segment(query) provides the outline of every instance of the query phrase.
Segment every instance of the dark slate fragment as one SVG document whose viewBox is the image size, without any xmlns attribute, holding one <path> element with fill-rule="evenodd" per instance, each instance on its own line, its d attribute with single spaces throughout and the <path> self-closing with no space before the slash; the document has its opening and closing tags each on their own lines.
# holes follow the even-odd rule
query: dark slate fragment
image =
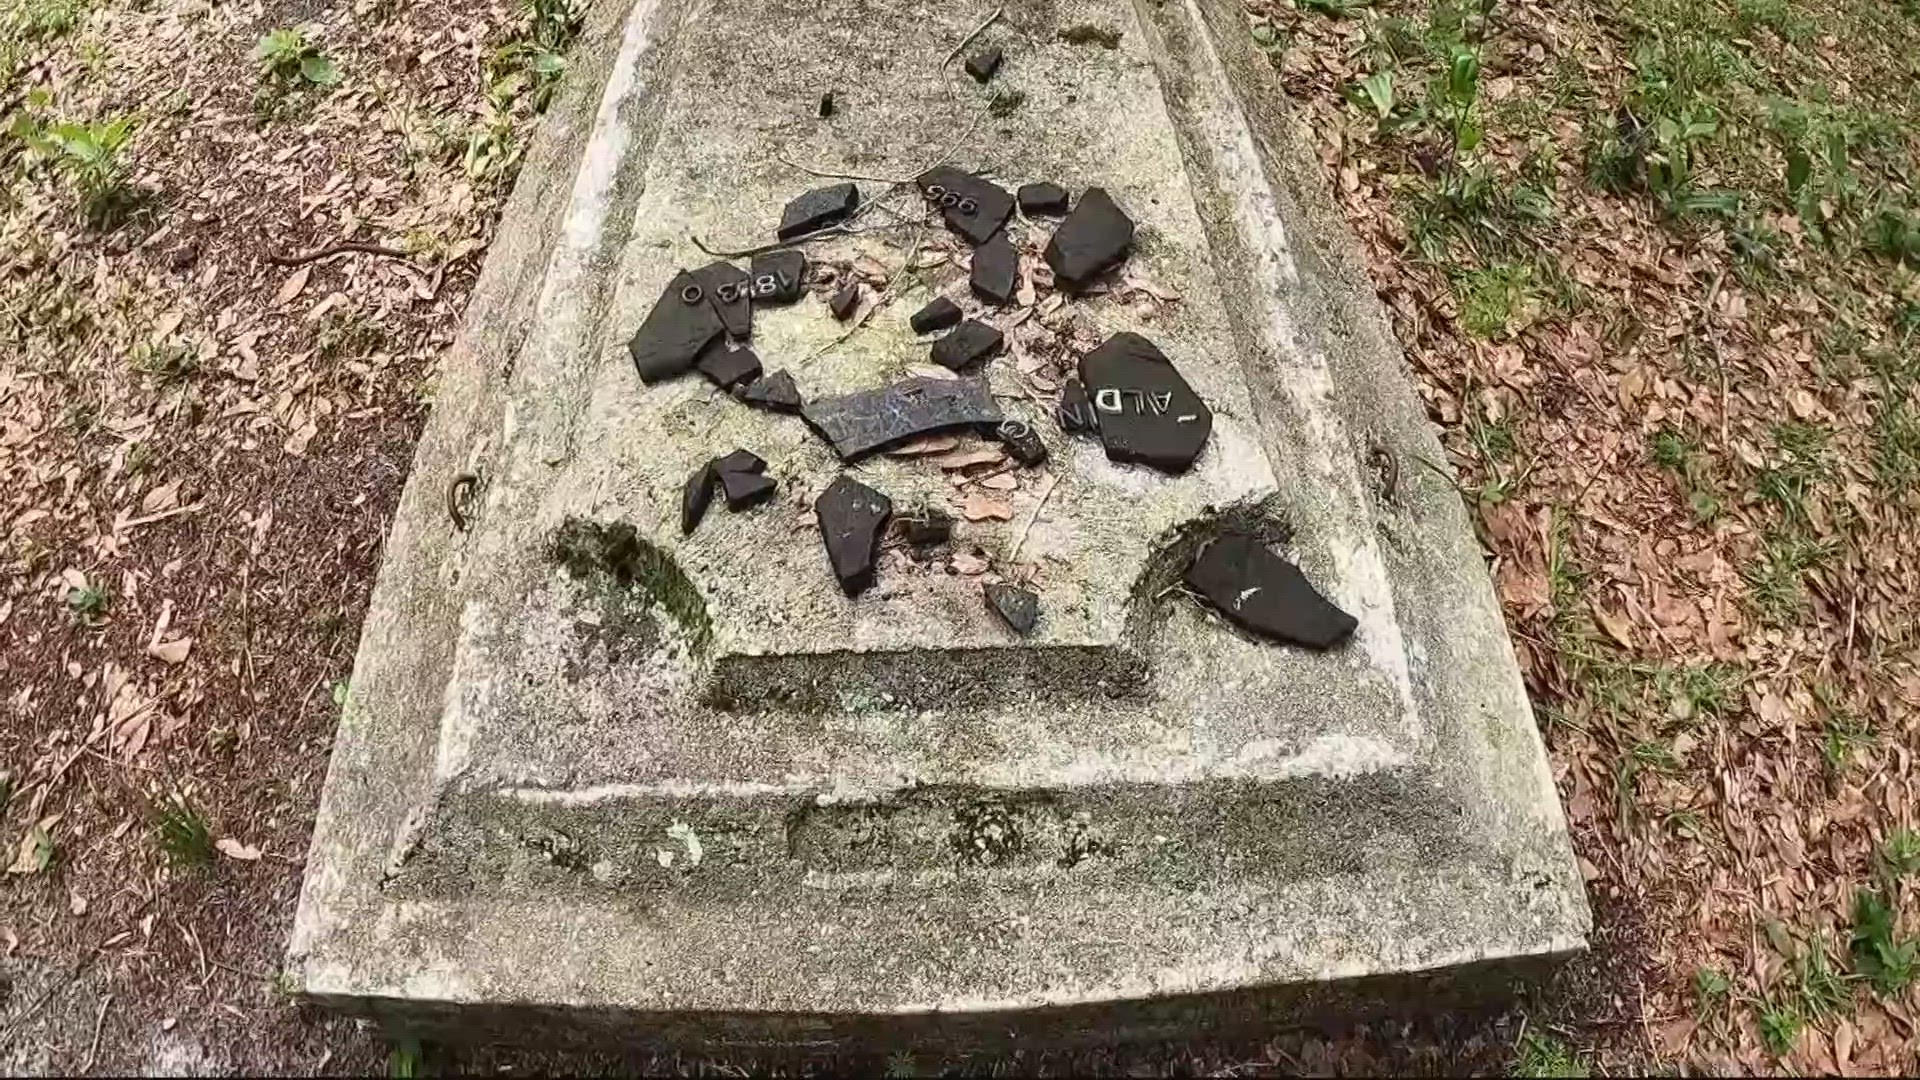
<svg viewBox="0 0 1920 1080">
<path fill-rule="evenodd" d="M 1031 467 L 1043 463 L 1048 455 L 1047 448 L 1030 424 L 1018 419 L 1007 419 L 998 426 L 995 433 L 1012 457 L 1022 466 Z"/>
<path fill-rule="evenodd" d="M 1121 260 L 1130 246 L 1135 228 L 1133 221 L 1102 188 L 1090 188 L 1056 230 L 1044 252 L 1045 260 L 1054 271 L 1056 282 L 1065 292 L 1083 291 L 1098 274 Z"/>
<path fill-rule="evenodd" d="M 845 321 L 853 315 L 858 307 L 860 289 L 856 283 L 845 287 L 834 294 L 829 303 L 829 309 L 836 320 Z"/>
<path fill-rule="evenodd" d="M 1021 186 L 1016 193 L 1017 202 L 1022 212 L 1030 215 L 1039 214 L 1063 214 L 1067 212 L 1070 194 L 1064 187 L 1048 182 L 1037 182 Z"/>
<path fill-rule="evenodd" d="M 1003 50 L 995 46 L 976 54 L 965 62 L 965 71 L 977 81 L 984 84 L 992 78 L 1003 62 Z"/>
<path fill-rule="evenodd" d="M 682 525 L 683 535 L 689 535 L 696 529 L 710 505 L 713 485 L 716 477 L 711 461 L 696 471 L 687 481 L 683 492 Z"/>
<path fill-rule="evenodd" d="M 712 465 L 720 474 L 731 473 L 759 474 L 765 471 L 765 461 L 751 452 L 741 449 L 737 449 L 728 454 L 713 460 Z"/>
<path fill-rule="evenodd" d="M 836 106 L 834 91 L 828 91 L 819 98 L 817 109 L 817 116 L 821 119 L 827 119 L 834 115 Z"/>
<path fill-rule="evenodd" d="M 1098 431 L 1098 416 L 1083 384 L 1077 379 L 1071 379 L 1062 386 L 1061 396 L 1056 408 L 1056 421 L 1063 432 L 1070 434 L 1094 433 Z"/>
<path fill-rule="evenodd" d="M 699 371 L 722 389 L 730 389 L 740 384 L 757 380 L 762 372 L 762 365 L 757 355 L 749 347 L 729 348 L 723 343 L 716 343 L 702 354 L 697 364 Z"/>
<path fill-rule="evenodd" d="M 918 187 L 931 203 L 940 208 L 947 226 L 976 246 L 984 243 L 1000 230 L 1014 210 L 1014 199 L 1006 190 L 984 179 L 943 164 L 917 178 Z"/>
<path fill-rule="evenodd" d="M 985 586 L 983 593 L 988 606 L 1013 630 L 1022 635 L 1028 634 L 1033 628 L 1038 618 L 1038 595 L 1030 590 L 1006 583 L 996 583 Z"/>
<path fill-rule="evenodd" d="M 859 205 L 858 187 L 850 181 L 812 189 L 790 201 L 786 206 L 776 236 L 782 242 L 808 234 L 839 222 L 851 214 Z"/>
<path fill-rule="evenodd" d="M 757 305 L 783 305 L 797 301 L 804 293 L 807 262 L 805 254 L 797 250 L 782 249 L 753 256 L 751 267 L 752 302 Z"/>
<path fill-rule="evenodd" d="M 1318 650 L 1329 649 L 1347 640 L 1357 626 L 1356 620 L 1321 595 L 1294 564 L 1276 555 L 1256 536 L 1229 533 L 1213 541 L 1200 553 L 1185 575 L 1185 583 L 1233 622 L 1262 636 Z"/>
<path fill-rule="evenodd" d="M 719 476 L 729 510 L 740 511 L 764 501 L 772 496 L 777 486 L 774 478 L 759 474 L 741 471 L 720 471 Z"/>
<path fill-rule="evenodd" d="M 672 279 L 627 346 L 642 382 L 651 384 L 679 375 L 692 368 L 700 354 L 725 331 L 718 311 L 706 300 L 706 291 L 691 273 L 681 272 Z"/>
<path fill-rule="evenodd" d="M 998 329 L 976 320 L 968 320 L 934 343 L 931 349 L 931 360 L 954 371 L 960 371 L 999 352 L 1003 344 L 1003 335 Z"/>
<path fill-rule="evenodd" d="M 937 297 L 910 317 L 910 326 L 916 334 L 927 334 L 951 327 L 958 323 L 963 316 L 962 309 L 948 297 Z"/>
<path fill-rule="evenodd" d="M 824 544 L 834 573 L 848 597 L 855 596 L 873 585 L 878 541 L 893 507 L 887 496 L 842 474 L 816 500 L 814 509 Z"/>
<path fill-rule="evenodd" d="M 991 429 L 1004 418 L 982 379 L 941 379 L 912 377 L 876 390 L 812 401 L 806 404 L 801 413 L 811 427 L 831 444 L 841 459 L 851 461 L 898 442 L 922 435 L 963 427 Z"/>
<path fill-rule="evenodd" d="M 798 413 L 802 405 L 802 399 L 792 375 L 783 369 L 756 380 L 736 392 L 741 401 L 750 406 L 780 413 Z"/>
<path fill-rule="evenodd" d="M 1145 338 L 1127 331 L 1114 335 L 1079 361 L 1078 374 L 1092 400 L 1100 437 L 1110 461 L 1143 464 L 1171 473 L 1185 472 L 1201 452 L 1210 436 L 1212 413 L 1160 350 Z"/>
<path fill-rule="evenodd" d="M 954 526 L 954 517 L 945 511 L 935 507 L 928 507 L 915 513 L 894 519 L 895 529 L 902 540 L 916 547 L 924 548 L 947 542 L 951 537 Z"/>
<path fill-rule="evenodd" d="M 972 258 L 970 284 L 974 294 L 995 305 L 1005 305 L 1011 301 L 1018 284 L 1018 254 L 1005 232 L 1001 231 L 975 250 Z"/>
<path fill-rule="evenodd" d="M 722 259 L 693 272 L 694 276 L 704 288 L 708 299 L 719 314 L 728 335 L 739 342 L 750 339 L 752 314 L 751 297 L 751 278 L 748 272 Z"/>
</svg>

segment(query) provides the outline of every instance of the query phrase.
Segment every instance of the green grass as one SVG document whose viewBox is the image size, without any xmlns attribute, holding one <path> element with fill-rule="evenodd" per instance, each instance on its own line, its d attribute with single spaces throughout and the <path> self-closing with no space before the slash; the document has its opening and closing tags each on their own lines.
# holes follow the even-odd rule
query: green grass
<svg viewBox="0 0 1920 1080">
<path fill-rule="evenodd" d="M 1523 328 L 1538 304 L 1534 294 L 1532 268 L 1524 264 L 1499 263 L 1489 267 L 1464 273 L 1455 280 L 1455 289 L 1459 300 L 1461 325 L 1469 334 L 1486 339 L 1502 337 Z"/>
<path fill-rule="evenodd" d="M 1733 986 L 1727 975 L 1716 968 L 1701 966 L 1695 970 L 1694 981 L 1698 1011 L 1703 1014 L 1723 1008 L 1731 999 Z"/>
<path fill-rule="evenodd" d="M 1898 997 L 1912 986 L 1920 969 L 1920 938 L 1899 935 L 1897 927 L 1898 911 L 1880 888 L 1862 887 L 1855 890 L 1850 946 L 1854 970 L 1882 998 Z"/>
<path fill-rule="evenodd" d="M 1765 534 L 1758 557 L 1745 568 L 1749 602 L 1763 618 L 1774 624 L 1788 623 L 1804 611 L 1806 600 L 1804 577 L 1806 572 L 1824 564 L 1832 553 L 1832 546 L 1795 532 L 1775 530 Z"/>
<path fill-rule="evenodd" d="M 1873 743 L 1873 732 L 1870 724 L 1865 718 L 1849 713 L 1842 712 L 1830 716 L 1822 727 L 1821 751 L 1824 764 L 1830 777 L 1837 779 L 1845 773 L 1855 752 Z"/>
<path fill-rule="evenodd" d="M 1804 1019 L 1794 1004 L 1769 1001 L 1764 1003 L 1758 1018 L 1758 1025 L 1763 1040 L 1768 1050 L 1776 1056 L 1783 1056 L 1790 1052 L 1798 1040 L 1804 1024 Z"/>
<path fill-rule="evenodd" d="M 208 821 L 203 814 L 183 797 L 176 797 L 160 808 L 155 830 L 157 843 L 170 865 L 181 868 L 196 868 L 208 866 L 215 860 L 215 850 Z"/>
<path fill-rule="evenodd" d="M 85 585 L 69 589 L 65 599 L 70 613 L 77 622 L 89 626 L 98 625 L 108 609 L 111 601 L 110 594 L 104 585 L 90 581 Z"/>
<path fill-rule="evenodd" d="M 1920 831 L 1904 828 L 1895 831 L 1890 835 L 1878 854 L 1878 860 L 1884 876 L 1896 881 L 1920 871 Z M 4 805 L 4 799 L 0 799 L 0 805 Z"/>
<path fill-rule="evenodd" d="M 1722 716 L 1734 705 L 1736 693 L 1745 681 L 1746 673 L 1736 665 L 1721 663 L 1703 663 L 1675 666 L 1660 666 L 1653 670 L 1653 685 L 1657 694 L 1669 703 L 1671 713 L 1680 719 L 1689 721 Z"/>
<path fill-rule="evenodd" d="M 1540 1078 L 1557 1077 L 1582 1078 L 1590 1075 L 1589 1067 L 1565 1042 L 1547 1035 L 1531 1032 L 1524 1034 L 1516 1048 L 1516 1056 L 1511 1075 L 1518 1077 Z"/>
</svg>

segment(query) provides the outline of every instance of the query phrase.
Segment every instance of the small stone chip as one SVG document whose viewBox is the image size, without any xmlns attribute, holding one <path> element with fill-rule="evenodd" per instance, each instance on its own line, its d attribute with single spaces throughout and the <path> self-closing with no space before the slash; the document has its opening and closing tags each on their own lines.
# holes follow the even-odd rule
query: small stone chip
<svg viewBox="0 0 1920 1080">
<path fill-rule="evenodd" d="M 701 353 L 725 332 L 721 317 L 706 297 L 706 291 L 693 274 L 681 272 L 672 279 L 628 344 L 630 355 L 643 382 L 651 384 L 679 375 L 692 368 Z"/>
<path fill-rule="evenodd" d="M 1002 64 L 1004 56 L 1002 48 L 994 47 L 976 54 L 965 62 L 965 71 L 977 81 L 984 84 L 994 76 Z"/>
<path fill-rule="evenodd" d="M 842 474 L 815 501 L 815 513 L 832 569 L 847 596 L 856 596 L 873 585 L 878 539 L 893 509 L 887 496 Z"/>
<path fill-rule="evenodd" d="M 716 342 L 701 355 L 697 364 L 699 371 L 722 389 L 730 389 L 743 383 L 749 383 L 759 378 L 762 372 L 761 360 L 751 349 L 746 347 L 730 348 L 723 343 Z"/>
<path fill-rule="evenodd" d="M 931 349 L 931 358 L 935 363 L 957 372 L 997 354 L 1003 345 L 1003 336 L 1000 330 L 976 320 L 968 320 L 934 343 Z"/>
<path fill-rule="evenodd" d="M 1235 623 L 1262 636 L 1318 650 L 1328 649 L 1347 641 L 1358 624 L 1354 618 L 1321 595 L 1294 564 L 1272 552 L 1258 537 L 1234 533 L 1219 537 L 1202 550 L 1185 575 L 1185 583 Z"/>
<path fill-rule="evenodd" d="M 817 106 L 817 118 L 826 119 L 832 117 L 836 109 L 835 96 L 833 91 L 828 91 L 819 98 Z"/>
<path fill-rule="evenodd" d="M 854 212 L 859 204 L 858 187 L 850 181 L 809 190 L 786 204 L 776 236 L 784 242 L 816 231 L 839 222 Z"/>
<path fill-rule="evenodd" d="M 975 250 L 973 255 L 970 276 L 970 284 L 974 294 L 995 305 L 1005 305 L 1011 301 L 1018 284 L 1019 255 L 1003 230 Z"/>
<path fill-rule="evenodd" d="M 741 449 L 736 450 L 716 459 L 712 463 L 713 467 L 722 474 L 730 472 L 757 474 L 765 471 L 765 461 L 751 452 Z"/>
<path fill-rule="evenodd" d="M 998 426 L 996 433 L 1008 452 L 1020 465 L 1028 467 L 1039 465 L 1047 459 L 1048 453 L 1046 446 L 1030 424 L 1020 419 L 1008 419 Z"/>
<path fill-rule="evenodd" d="M 999 231 L 1013 213 L 1014 197 L 1004 189 L 980 177 L 943 164 L 923 174 L 915 181 L 923 195 L 941 211 L 946 225 L 975 246 L 983 244 Z"/>
<path fill-rule="evenodd" d="M 754 304 L 771 306 L 788 304 L 796 301 L 803 295 L 807 268 L 807 257 L 799 250 L 783 249 L 755 255 L 751 263 L 752 299 Z"/>
<path fill-rule="evenodd" d="M 720 316 L 728 335 L 738 341 L 746 341 L 751 337 L 752 314 L 752 283 L 748 272 L 722 259 L 692 272 L 704 289 L 708 299 Z"/>
<path fill-rule="evenodd" d="M 683 535 L 690 535 L 699 525 L 711 503 L 712 489 L 716 476 L 713 466 L 710 461 L 690 476 L 683 491 L 682 528 Z"/>
<path fill-rule="evenodd" d="M 957 324 L 963 316 L 962 309 L 950 299 L 945 297 L 937 297 L 910 317 L 910 325 L 915 333 L 923 335 L 951 327 Z"/>
<path fill-rule="evenodd" d="M 1135 229 L 1133 220 L 1114 203 L 1103 188 L 1090 188 L 1056 230 L 1044 252 L 1046 263 L 1053 269 L 1057 284 L 1066 292 L 1079 292 L 1087 288 L 1100 273 L 1120 261 L 1129 249 Z"/>
<path fill-rule="evenodd" d="M 1097 414 L 1083 384 L 1078 379 L 1071 379 L 1063 385 L 1056 409 L 1056 421 L 1063 432 L 1070 434 L 1097 433 L 1099 425 Z"/>
<path fill-rule="evenodd" d="M 736 394 L 742 402 L 752 407 L 788 414 L 800 412 L 803 402 L 792 375 L 783 369 L 755 380 L 743 388 L 736 390 Z"/>
<path fill-rule="evenodd" d="M 754 472 L 720 470 L 719 475 L 721 484 L 730 511 L 741 511 L 766 500 L 774 494 L 777 484 L 773 478 Z"/>
<path fill-rule="evenodd" d="M 1199 455 L 1209 439 L 1213 414 L 1164 354 L 1147 339 L 1131 332 L 1120 332 L 1079 360 L 1078 378 L 1090 394 L 1101 440 L 1108 458 L 1115 462 L 1146 465 L 1170 473 L 1184 473 Z"/>
<path fill-rule="evenodd" d="M 1031 215 L 1038 214 L 1056 215 L 1067 213 L 1070 194 L 1064 187 L 1048 182 L 1037 182 L 1021 186 L 1015 194 L 1021 212 Z"/>
<path fill-rule="evenodd" d="M 829 302 L 830 312 L 836 320 L 845 321 L 853 316 L 859 305 L 860 289 L 859 284 L 851 284 L 836 292 Z"/>
<path fill-rule="evenodd" d="M 1013 630 L 1022 635 L 1029 634 L 1037 622 L 1039 598 L 1036 593 L 1021 587 L 1004 583 L 996 583 L 985 586 L 983 593 L 988 606 Z"/>
</svg>

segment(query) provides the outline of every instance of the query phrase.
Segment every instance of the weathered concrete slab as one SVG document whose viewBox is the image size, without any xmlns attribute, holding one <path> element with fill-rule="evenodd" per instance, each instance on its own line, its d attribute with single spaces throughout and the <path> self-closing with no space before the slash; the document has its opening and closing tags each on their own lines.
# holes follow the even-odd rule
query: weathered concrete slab
<svg viewBox="0 0 1920 1080">
<path fill-rule="evenodd" d="M 460 346 L 448 359 L 362 641 L 294 933 L 291 968 L 306 995 L 404 1025 L 483 1038 L 607 1037 L 830 1047 L 862 1040 L 991 1041 L 1028 1027 L 1094 1040 L 1214 1030 L 1412 993 L 1432 1002 L 1486 993 L 1583 945 L 1588 914 L 1543 756 L 1486 575 L 1454 489 L 1421 462 L 1443 461 L 1370 296 L 1320 214 L 1235 6 L 1213 0 L 1014 2 L 977 44 L 1005 52 L 989 90 L 938 63 L 991 9 L 870 3 L 729 5 L 638 0 L 604 20 L 517 192 Z M 712 261 L 698 247 L 769 242 L 789 199 L 826 182 L 786 162 L 866 175 L 911 176 L 946 158 L 1011 190 L 1038 180 L 1107 191 L 1138 226 L 1128 269 L 1180 300 L 1140 305 L 1110 290 L 1074 298 L 1066 324 L 979 305 L 952 264 L 894 274 L 944 232 L 909 192 L 895 226 L 807 244 L 814 266 L 882 265 L 899 293 L 853 333 L 826 313 L 827 280 L 796 304 L 754 311 L 752 348 L 814 399 L 873 389 L 924 371 L 928 347 L 907 321 L 938 290 L 1036 350 L 1136 331 L 1164 351 L 1213 414 L 1206 448 L 1180 475 L 1110 462 L 1097 439 L 1062 436 L 1009 355 L 982 368 L 996 399 L 1047 439 L 1051 477 L 1012 492 L 1013 521 L 962 522 L 956 540 L 1032 573 L 1043 616 L 1019 638 L 981 600 L 980 580 L 888 557 L 873 588 L 850 600 L 829 571 L 809 502 L 847 467 L 801 418 L 745 407 L 695 375 L 644 385 L 625 347 L 669 279 Z M 1262 529 L 1359 626 L 1348 644 L 1321 654 L 1253 640 L 1177 588 L 1197 546 L 1228 528 Z M 686 477 L 734 447 L 758 453 L 781 488 L 772 503 L 679 528 Z M 921 459 L 874 456 L 850 470 L 901 508 L 950 502 L 949 480 Z M 470 532 L 455 531 L 444 500 L 458 476 L 478 477 Z M 993 89 L 1026 95 L 1013 116 L 978 120 Z M 1037 253 L 1056 222 L 1014 219 L 1014 237 Z M 1066 40 L 1080 25 L 1120 31 L 1116 49 Z M 861 181 L 863 202 L 888 196 L 888 184 Z"/>
</svg>

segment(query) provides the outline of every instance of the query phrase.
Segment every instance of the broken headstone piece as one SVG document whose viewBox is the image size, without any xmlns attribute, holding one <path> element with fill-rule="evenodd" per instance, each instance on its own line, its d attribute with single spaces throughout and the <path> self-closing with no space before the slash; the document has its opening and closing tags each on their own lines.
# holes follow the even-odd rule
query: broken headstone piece
<svg viewBox="0 0 1920 1080">
<path fill-rule="evenodd" d="M 786 204 L 776 236 L 782 242 L 798 238 L 840 222 L 852 214 L 859 206 L 859 191 L 853 182 L 844 182 L 809 190 Z"/>
<path fill-rule="evenodd" d="M 1078 367 L 1079 380 L 1092 403 L 1092 411 L 1107 457 L 1114 462 L 1145 465 L 1170 473 L 1182 473 L 1189 469 L 1209 439 L 1212 413 L 1164 354 L 1147 339 L 1131 332 L 1121 332 L 1081 358 Z"/>
<path fill-rule="evenodd" d="M 808 402 L 801 411 L 808 424 L 831 444 L 842 460 L 851 461 L 912 438 L 959 428 L 990 429 L 1004 419 L 984 380 L 914 377 L 874 390 Z"/>
<path fill-rule="evenodd" d="M 1348 640 L 1358 624 L 1354 618 L 1321 595 L 1293 563 L 1273 553 L 1261 538 L 1243 533 L 1229 533 L 1210 542 L 1198 555 L 1186 573 L 1185 583 L 1231 621 L 1260 636 L 1317 650 L 1327 650 Z"/>
<path fill-rule="evenodd" d="M 887 496 L 842 474 L 817 499 L 814 507 L 823 542 L 833 571 L 846 595 L 855 596 L 869 588 L 874 581 L 879 537 L 892 511 L 892 503 Z"/>
</svg>

